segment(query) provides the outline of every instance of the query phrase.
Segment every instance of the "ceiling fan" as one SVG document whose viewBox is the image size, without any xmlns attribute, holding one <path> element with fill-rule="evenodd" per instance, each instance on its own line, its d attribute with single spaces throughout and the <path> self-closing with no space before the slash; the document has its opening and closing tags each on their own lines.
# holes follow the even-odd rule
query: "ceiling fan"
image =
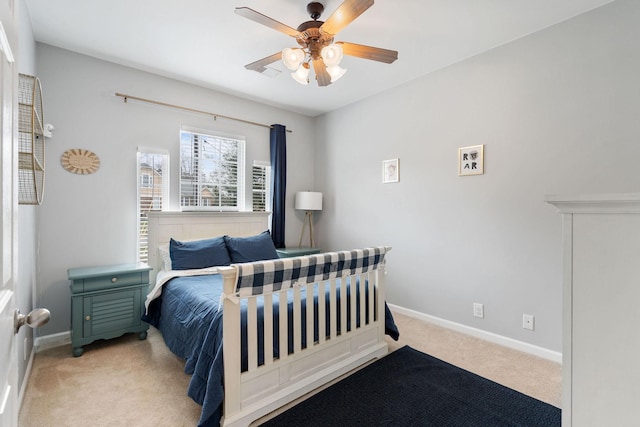
<svg viewBox="0 0 640 427">
<path fill-rule="evenodd" d="M 312 20 L 304 22 L 295 29 L 247 7 L 237 7 L 234 13 L 276 30 L 295 38 L 300 48 L 285 48 L 282 52 L 278 52 L 252 63 L 245 65 L 245 69 L 257 71 L 261 73 L 267 71 L 266 66 L 281 59 L 287 68 L 293 71 L 292 76 L 296 81 L 302 84 L 309 84 L 310 63 L 312 64 L 317 82 L 319 86 L 327 86 L 341 77 L 347 71 L 339 66 L 342 56 L 347 55 L 387 63 L 392 63 L 398 58 L 398 52 L 391 50 L 345 42 L 334 42 L 334 36 L 374 4 L 374 0 L 345 0 L 326 21 L 318 21 L 324 9 L 323 3 L 312 2 L 307 5 L 307 10 Z"/>
</svg>

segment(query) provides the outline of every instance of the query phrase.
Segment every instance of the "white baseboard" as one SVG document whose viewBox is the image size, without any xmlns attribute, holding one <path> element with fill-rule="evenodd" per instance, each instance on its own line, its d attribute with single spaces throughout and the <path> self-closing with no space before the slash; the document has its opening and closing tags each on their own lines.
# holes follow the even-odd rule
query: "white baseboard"
<svg viewBox="0 0 640 427">
<path fill-rule="evenodd" d="M 33 363 L 35 354 L 35 346 L 30 353 L 29 361 L 28 362 L 22 382 L 19 386 L 18 405 L 18 413 L 20 413 L 26 390 L 28 381 L 30 377 Z"/>
<path fill-rule="evenodd" d="M 562 353 L 537 346 L 493 333 L 426 314 L 392 304 L 388 304 L 391 309 L 403 315 L 414 318 L 475 337 L 490 342 L 530 354 L 558 363 L 562 363 Z"/>
<path fill-rule="evenodd" d="M 34 347 L 36 352 L 38 352 L 47 349 L 61 346 L 71 344 L 71 335 L 70 331 L 64 332 L 37 337 L 34 342 Z"/>
</svg>

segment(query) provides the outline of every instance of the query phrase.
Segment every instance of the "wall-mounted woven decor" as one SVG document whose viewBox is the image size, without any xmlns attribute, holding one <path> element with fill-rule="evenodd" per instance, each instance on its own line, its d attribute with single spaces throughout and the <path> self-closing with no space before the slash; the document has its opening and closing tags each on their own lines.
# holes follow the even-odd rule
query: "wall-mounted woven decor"
<svg viewBox="0 0 640 427">
<path fill-rule="evenodd" d="M 64 169 L 75 174 L 91 174 L 96 172 L 100 166 L 100 159 L 96 154 L 91 151 L 84 149 L 68 149 L 61 156 L 61 164 Z"/>
<path fill-rule="evenodd" d="M 18 184 L 19 204 L 38 205 L 42 203 L 43 197 L 45 172 L 44 125 L 41 84 L 37 77 L 24 74 L 19 74 L 19 127 L 18 131 L 19 141 L 19 180 Z"/>
</svg>

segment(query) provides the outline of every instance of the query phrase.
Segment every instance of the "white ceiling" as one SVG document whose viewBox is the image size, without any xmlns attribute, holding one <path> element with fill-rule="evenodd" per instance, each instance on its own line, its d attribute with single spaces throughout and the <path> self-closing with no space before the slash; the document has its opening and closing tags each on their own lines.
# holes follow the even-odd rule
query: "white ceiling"
<svg viewBox="0 0 640 427">
<path fill-rule="evenodd" d="M 336 36 L 335 40 L 398 50 L 400 58 L 392 65 L 346 56 L 340 65 L 348 70 L 343 78 L 327 87 L 319 87 L 313 82 L 307 86 L 299 85 L 288 75 L 289 71 L 278 61 L 271 66 L 281 71 L 274 78 L 244 69 L 244 65 L 277 52 L 283 48 L 297 46 L 293 38 L 235 14 L 235 7 L 247 6 L 293 28 L 309 19 L 303 0 L 27 0 L 36 41 L 188 82 L 312 116 L 336 109 L 567 19 L 612 1 L 604 0 L 380 0 Z M 327 19 L 343 0 L 324 0 L 325 10 L 320 20 Z"/>
</svg>

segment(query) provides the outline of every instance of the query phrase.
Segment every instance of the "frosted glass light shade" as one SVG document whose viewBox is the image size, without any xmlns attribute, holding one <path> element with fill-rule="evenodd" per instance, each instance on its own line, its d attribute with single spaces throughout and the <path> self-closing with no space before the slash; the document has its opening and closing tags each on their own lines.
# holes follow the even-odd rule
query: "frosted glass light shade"
<svg viewBox="0 0 640 427">
<path fill-rule="evenodd" d="M 308 78 L 310 71 L 309 65 L 307 63 L 303 63 L 303 64 L 299 66 L 297 70 L 293 73 L 291 73 L 292 78 L 302 85 L 307 85 L 309 84 L 309 80 Z"/>
<path fill-rule="evenodd" d="M 343 57 L 343 51 L 342 47 L 338 44 L 332 44 L 324 47 L 321 51 L 321 55 L 324 62 L 327 67 L 336 66 L 339 64 Z"/>
<path fill-rule="evenodd" d="M 345 74 L 347 70 L 342 68 L 337 65 L 333 65 L 335 66 L 329 66 L 326 68 L 328 73 L 331 77 L 331 84 L 339 79 Z"/>
<path fill-rule="evenodd" d="M 316 192 L 304 191 L 302 192 L 297 192 L 295 196 L 295 210 L 314 211 L 322 211 L 322 192 Z"/>
<path fill-rule="evenodd" d="M 303 50 L 298 48 L 285 48 L 282 52 L 282 60 L 285 66 L 289 69 L 293 71 L 297 70 L 305 58 L 305 54 Z"/>
</svg>

